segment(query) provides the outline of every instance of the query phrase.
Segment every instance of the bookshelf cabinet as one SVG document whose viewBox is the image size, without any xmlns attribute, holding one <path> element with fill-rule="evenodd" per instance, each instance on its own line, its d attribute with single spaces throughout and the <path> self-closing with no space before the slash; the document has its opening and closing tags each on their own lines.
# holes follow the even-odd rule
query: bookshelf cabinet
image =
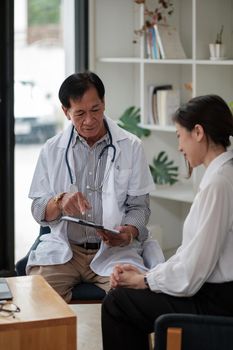
<svg viewBox="0 0 233 350">
<path fill-rule="evenodd" d="M 138 5 L 132 0 L 89 0 L 89 36 L 90 68 L 102 77 L 106 88 L 106 114 L 113 119 L 118 119 L 125 109 L 133 105 L 141 108 L 141 125 L 151 130 L 151 135 L 143 141 L 149 163 L 162 150 L 166 151 L 169 157 L 179 166 L 180 174 L 179 184 L 168 187 L 156 187 L 151 196 L 151 207 L 152 211 L 150 225 L 159 225 L 162 233 L 164 251 L 177 247 L 180 242 L 183 222 L 193 200 L 204 169 L 196 169 L 191 179 L 185 180 L 185 165 L 182 157 L 177 150 L 177 143 L 174 126 L 148 125 L 148 85 L 153 84 L 157 85 L 172 84 L 174 89 L 179 89 L 181 97 L 181 103 L 187 102 L 190 98 L 198 95 L 212 93 L 219 94 L 228 102 L 233 101 L 233 0 L 174 0 L 174 13 L 168 17 L 168 23 L 175 26 L 179 32 L 181 41 L 187 58 L 183 59 L 146 59 L 144 38 L 134 36 L 134 30 L 141 28 L 144 21 L 144 5 Z M 224 24 L 223 37 L 223 42 L 225 46 L 225 59 L 215 61 L 210 60 L 209 49 L 209 43 L 214 42 L 217 34 L 220 30 Z M 147 4 L 150 9 L 154 9 L 157 4 L 157 0 L 147 0 Z M 192 86 L 191 90 L 186 88 L 187 84 Z M 137 38 L 137 43 L 132 42 Z"/>
</svg>

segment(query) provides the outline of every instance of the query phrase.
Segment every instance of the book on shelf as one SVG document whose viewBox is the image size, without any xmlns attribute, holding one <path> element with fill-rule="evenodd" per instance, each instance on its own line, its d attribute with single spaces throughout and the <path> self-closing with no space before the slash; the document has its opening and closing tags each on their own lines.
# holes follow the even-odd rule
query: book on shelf
<svg viewBox="0 0 233 350">
<path fill-rule="evenodd" d="M 178 30 L 173 26 L 159 24 L 155 24 L 154 27 L 156 35 L 158 46 L 161 56 L 161 58 L 166 59 L 183 59 L 187 58 L 183 48 Z"/>
<path fill-rule="evenodd" d="M 157 40 L 156 33 L 153 27 L 151 29 L 150 27 L 152 34 L 152 58 L 154 59 L 158 59 L 159 57 L 159 53 L 158 49 Z"/>
<path fill-rule="evenodd" d="M 152 52 L 151 41 L 152 39 L 151 34 L 148 28 L 145 32 L 145 51 L 146 57 L 150 59 L 151 57 L 152 59 Z"/>
<path fill-rule="evenodd" d="M 157 93 L 157 108 L 158 124 L 162 126 L 174 125 L 173 124 L 172 117 L 174 113 L 180 106 L 180 91 L 171 89 L 172 90 L 159 90 Z"/>
<path fill-rule="evenodd" d="M 152 84 L 148 86 L 148 124 L 152 125 L 157 124 L 159 124 L 158 116 L 157 101 L 157 95 L 158 91 L 165 90 L 170 90 L 172 89 L 172 85 L 171 84 L 161 85 L 156 85 Z"/>
<path fill-rule="evenodd" d="M 154 27 L 151 27 L 147 29 L 145 33 L 145 43 L 146 57 L 150 59 L 157 59 L 161 58 L 161 56 L 157 40 L 157 35 L 155 30 Z"/>
</svg>

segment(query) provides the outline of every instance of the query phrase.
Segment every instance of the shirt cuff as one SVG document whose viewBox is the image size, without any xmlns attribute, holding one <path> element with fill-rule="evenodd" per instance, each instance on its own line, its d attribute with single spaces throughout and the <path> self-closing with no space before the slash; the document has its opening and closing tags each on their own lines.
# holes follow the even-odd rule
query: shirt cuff
<svg viewBox="0 0 233 350">
<path fill-rule="evenodd" d="M 149 236 L 149 232 L 146 226 L 143 226 L 139 224 L 135 219 L 135 221 L 131 218 L 129 218 L 125 217 L 122 223 L 122 225 L 131 225 L 137 228 L 138 230 L 138 237 L 137 235 L 136 239 L 141 242 L 145 241 L 148 237 Z"/>
<path fill-rule="evenodd" d="M 60 216 L 55 220 L 54 220 L 51 222 L 47 222 L 45 219 L 45 213 L 46 207 L 49 201 L 52 197 L 50 193 L 49 195 L 48 195 L 38 198 L 33 199 L 33 201 L 31 207 L 32 214 L 37 223 L 43 226 L 50 224 L 55 224 L 59 222 L 60 220 Z"/>
<path fill-rule="evenodd" d="M 153 271 L 151 271 L 146 274 L 148 284 L 151 290 L 155 292 L 161 292 L 158 285 L 156 281 L 156 279 L 154 275 Z"/>
</svg>

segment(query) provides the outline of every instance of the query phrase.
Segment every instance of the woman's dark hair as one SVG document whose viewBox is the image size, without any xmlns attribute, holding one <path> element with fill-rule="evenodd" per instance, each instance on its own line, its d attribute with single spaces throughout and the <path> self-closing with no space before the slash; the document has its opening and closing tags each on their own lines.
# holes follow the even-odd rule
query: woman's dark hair
<svg viewBox="0 0 233 350">
<path fill-rule="evenodd" d="M 220 97 L 216 95 L 206 95 L 193 98 L 187 103 L 178 109 L 173 117 L 173 121 L 176 122 L 190 131 L 198 124 L 202 126 L 206 135 L 208 139 L 213 141 L 215 144 L 222 145 L 226 149 L 230 144 L 230 138 L 233 134 L 233 118 L 232 113 L 226 102 Z"/>
<path fill-rule="evenodd" d="M 224 100 L 220 97 L 216 95 L 206 95 L 193 98 L 187 103 L 180 107 L 175 113 L 173 117 L 173 121 L 178 123 L 183 127 L 190 131 L 192 131 L 196 124 L 198 124 L 202 126 L 207 137 L 207 141 L 212 140 L 215 144 L 222 145 L 226 149 L 230 144 L 230 138 L 233 134 L 233 118 L 232 113 L 230 109 Z M 192 168 L 187 161 L 188 171 L 188 177 L 190 177 L 192 173 Z"/>
<path fill-rule="evenodd" d="M 74 100 L 82 98 L 85 92 L 92 87 L 96 88 L 99 98 L 103 101 L 105 93 L 105 88 L 103 83 L 99 77 L 95 73 L 91 72 L 85 72 L 83 73 L 76 73 L 71 75 L 65 79 L 61 86 L 59 90 L 58 96 L 60 101 L 64 107 L 69 108 L 70 106 L 70 99 Z"/>
</svg>

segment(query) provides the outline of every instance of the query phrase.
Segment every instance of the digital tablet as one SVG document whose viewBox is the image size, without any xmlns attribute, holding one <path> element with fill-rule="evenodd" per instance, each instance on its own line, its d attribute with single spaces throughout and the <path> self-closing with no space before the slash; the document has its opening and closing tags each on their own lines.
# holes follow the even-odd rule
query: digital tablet
<svg viewBox="0 0 233 350">
<path fill-rule="evenodd" d="M 9 300 L 13 299 L 13 295 L 12 294 L 9 286 L 5 278 L 0 278 L 0 300 Z"/>
<path fill-rule="evenodd" d="M 64 220 L 74 222 L 81 225 L 92 227 L 97 229 L 109 231 L 111 233 L 116 234 L 120 233 L 119 231 L 105 227 L 101 225 L 96 224 L 93 222 L 88 221 L 81 219 L 70 216 L 63 216 L 62 215 L 61 220 Z"/>
</svg>

